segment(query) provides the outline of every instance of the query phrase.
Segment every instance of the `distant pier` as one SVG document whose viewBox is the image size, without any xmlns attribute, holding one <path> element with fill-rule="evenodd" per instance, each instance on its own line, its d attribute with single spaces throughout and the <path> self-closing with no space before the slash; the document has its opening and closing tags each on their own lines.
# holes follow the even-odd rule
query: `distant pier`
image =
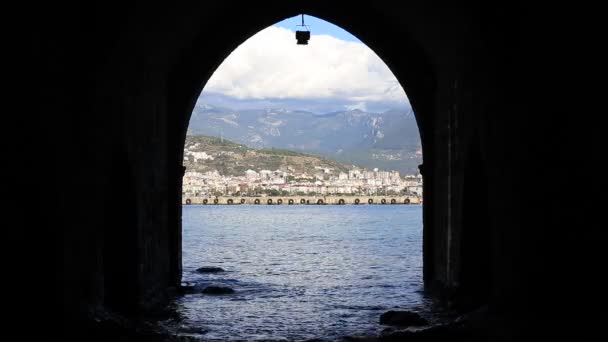
<svg viewBox="0 0 608 342">
<path fill-rule="evenodd" d="M 399 205 L 421 204 L 422 202 L 419 196 L 281 196 L 251 197 L 229 196 L 210 197 L 192 196 L 192 197 L 182 197 L 182 204 L 187 205 Z"/>
</svg>

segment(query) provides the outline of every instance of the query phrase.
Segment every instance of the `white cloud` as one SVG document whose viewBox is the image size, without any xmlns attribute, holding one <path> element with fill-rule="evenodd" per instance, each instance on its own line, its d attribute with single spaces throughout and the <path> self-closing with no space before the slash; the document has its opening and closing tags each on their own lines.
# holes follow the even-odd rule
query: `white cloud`
<svg viewBox="0 0 608 342">
<path fill-rule="evenodd" d="M 350 110 L 356 110 L 367 111 L 367 107 L 365 102 L 358 102 L 360 103 L 355 103 L 351 105 L 344 105 L 345 109 Z"/>
<path fill-rule="evenodd" d="M 389 69 L 375 53 L 362 43 L 345 41 L 326 35 L 312 35 L 308 45 L 296 45 L 294 32 L 284 28 L 271 26 L 261 31 L 239 46 L 218 68 L 205 87 L 204 91 L 219 93 L 240 99 L 262 99 L 266 98 L 285 99 L 339 99 L 355 102 L 359 108 L 365 108 L 365 102 L 374 101 L 407 102 L 405 92 Z"/>
</svg>

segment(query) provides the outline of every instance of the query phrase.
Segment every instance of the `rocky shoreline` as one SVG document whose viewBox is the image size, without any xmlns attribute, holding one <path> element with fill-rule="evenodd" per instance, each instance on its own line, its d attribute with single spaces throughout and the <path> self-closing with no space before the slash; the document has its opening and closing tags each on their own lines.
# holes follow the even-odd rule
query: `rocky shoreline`
<svg viewBox="0 0 608 342">
<path fill-rule="evenodd" d="M 484 333 L 484 310 L 479 310 L 469 314 L 459 316 L 446 323 L 430 324 L 428 320 L 417 313 L 409 311 L 389 311 L 379 316 L 379 322 L 385 320 L 387 315 L 392 316 L 390 324 L 378 334 L 365 334 L 345 336 L 340 339 L 326 339 L 322 337 L 309 340 L 305 342 L 325 342 L 334 341 L 357 342 L 373 342 L 418 341 L 422 342 L 433 341 L 448 341 L 452 342 L 469 341 L 485 341 L 489 339 Z M 168 318 L 174 322 L 179 322 L 181 318 L 173 311 L 169 310 L 163 313 L 162 317 L 146 316 L 135 318 L 128 318 L 106 311 L 100 311 L 89 317 L 84 325 L 79 326 L 80 334 L 70 340 L 105 341 L 125 341 L 180 342 L 201 341 L 211 329 L 207 327 L 194 327 L 177 324 L 173 327 L 160 323 Z"/>
<path fill-rule="evenodd" d="M 436 312 L 421 312 L 401 310 L 390 310 L 383 313 L 378 317 L 378 325 L 386 327 L 378 333 L 362 333 L 330 339 L 320 337 L 305 342 L 311 342 L 346 341 L 352 342 L 395 341 L 482 341 L 483 331 L 482 324 L 485 311 L 481 310 L 465 315 L 457 315 L 438 308 Z M 136 317 L 125 317 L 108 311 L 102 310 L 84 316 L 83 322 L 76 331 L 80 334 L 73 340 L 102 341 L 133 341 L 174 342 L 197 341 L 205 340 L 205 335 L 213 330 L 213 327 L 188 325 L 184 323 L 183 319 L 175 308 L 170 305 L 160 312 L 142 314 Z M 229 296 L 236 293 L 235 289 L 224 285 L 204 282 L 206 283 L 184 283 L 172 293 L 175 298 L 188 295 Z M 204 266 L 196 269 L 196 273 L 207 274 L 214 274 L 226 272 L 223 268 L 212 266 Z"/>
</svg>

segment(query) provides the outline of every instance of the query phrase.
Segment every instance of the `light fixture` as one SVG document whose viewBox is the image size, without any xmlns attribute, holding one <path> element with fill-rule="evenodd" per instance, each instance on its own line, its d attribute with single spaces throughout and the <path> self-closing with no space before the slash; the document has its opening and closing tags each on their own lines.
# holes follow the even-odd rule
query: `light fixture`
<svg viewBox="0 0 608 342">
<path fill-rule="evenodd" d="M 300 45 L 307 45 L 309 40 L 310 40 L 310 32 L 309 27 L 304 24 L 304 16 L 302 13 L 302 25 L 297 25 L 297 27 L 302 27 L 306 30 L 297 30 L 296 32 L 296 36 L 297 44 Z"/>
</svg>

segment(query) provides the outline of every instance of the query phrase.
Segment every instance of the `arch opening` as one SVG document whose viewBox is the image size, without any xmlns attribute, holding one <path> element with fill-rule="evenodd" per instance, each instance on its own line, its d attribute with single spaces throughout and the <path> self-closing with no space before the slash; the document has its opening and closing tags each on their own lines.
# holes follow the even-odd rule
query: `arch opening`
<svg viewBox="0 0 608 342">
<path fill-rule="evenodd" d="M 293 65 L 305 66 L 300 62 L 288 61 L 280 65 L 281 57 L 259 53 L 270 49 L 248 49 L 250 40 L 261 46 L 269 46 L 269 42 L 255 35 L 233 52 L 210 78 L 193 109 L 183 159 L 187 171 L 183 183 L 195 189 L 192 179 L 201 178 L 207 186 L 217 180 L 216 186 L 196 188 L 203 196 L 246 196 L 255 204 L 281 204 L 284 198 L 290 204 L 313 204 L 327 206 L 360 203 L 358 196 L 371 196 L 367 204 L 380 203 L 404 203 L 404 196 L 414 196 L 409 186 L 418 186 L 421 195 L 421 176 L 415 174 L 421 161 L 422 149 L 416 117 L 399 83 L 383 61 L 356 38 L 352 41 L 343 41 L 329 35 L 317 35 L 313 33 L 308 48 L 318 42 L 322 43 L 322 48 L 304 56 L 314 65 L 336 66 L 338 77 L 334 80 L 323 79 L 314 84 L 323 74 L 316 69 L 294 71 Z M 265 30 L 272 44 L 284 44 L 293 34 L 283 27 L 273 26 Z M 282 161 L 278 168 L 264 168 L 247 160 L 247 155 L 278 157 Z M 306 149 L 311 135 L 330 143 L 338 154 L 330 155 L 328 150 Z M 422 288 L 422 262 L 419 254 L 408 257 L 414 261 L 412 274 Z M 411 184 L 398 171 L 376 167 L 381 153 L 386 168 L 397 165 L 412 173 Z M 418 247 L 412 250 L 421 252 L 421 207 L 410 211 L 418 220 Z M 356 59 L 352 64 L 364 64 L 364 73 L 348 63 L 348 56 L 363 56 L 362 61 Z M 334 89 L 333 96 L 319 99 L 315 92 L 320 90 Z M 319 56 L 322 50 L 337 53 L 329 61 Z M 295 80 L 308 75 L 312 82 L 299 82 L 288 79 L 291 74 L 296 74 Z M 252 69 L 268 76 L 260 81 L 250 75 Z M 292 41 L 286 53 L 291 56 L 302 54 L 303 49 L 294 53 Z M 300 95 L 287 99 L 277 95 L 277 91 Z M 319 173 L 310 181 L 306 178 L 307 172 L 297 168 L 310 168 L 309 174 Z M 293 210 L 296 206 L 273 209 L 273 214 L 280 215 L 280 210 Z M 256 212 L 247 211 L 248 221 L 255 221 Z M 414 161 L 407 164 L 402 157 L 408 153 Z M 238 155 L 238 161 L 226 159 L 225 155 Z M 343 75 L 356 74 L 350 83 Z M 251 70 L 242 70 L 241 66 L 248 64 Z M 418 296 L 409 290 L 401 289 L 412 296 Z M 186 269 L 194 267 L 184 260 Z M 184 186 L 183 195 L 191 195 Z M 322 131 L 331 126 L 329 135 Z M 409 143 L 408 149 L 401 145 L 405 141 Z M 310 57 L 320 58 L 316 64 Z M 251 83 L 239 83 L 242 78 Z M 218 76 L 225 69 L 229 70 L 222 76 Z M 382 91 L 375 90 L 383 83 Z M 367 163 L 364 167 L 353 164 Z M 317 147 L 329 145 L 321 142 Z M 314 225 L 315 220 L 305 220 Z M 412 140 L 416 140 L 416 145 L 412 147 Z M 298 158 L 307 161 L 297 163 Z M 304 88 L 298 83 L 307 83 Z M 297 203 L 291 196 L 299 198 Z"/>
<path fill-rule="evenodd" d="M 519 142 L 509 138 L 519 123 L 511 83 L 519 69 L 516 45 L 523 25 L 505 7 L 469 6 L 432 7 L 421 1 L 385 3 L 353 2 L 344 7 L 324 0 L 265 6 L 254 3 L 239 4 L 174 3 L 161 6 L 132 4 L 127 11 L 112 6 L 74 9 L 82 15 L 74 16 L 62 9 L 56 18 L 45 13 L 32 21 L 34 56 L 42 73 L 57 82 L 57 86 L 43 85 L 40 99 L 47 99 L 44 123 L 56 137 L 51 146 L 53 153 L 41 157 L 56 167 L 58 199 L 45 208 L 63 226 L 58 265 L 58 296 L 68 314 L 64 326 L 80 327 L 80 314 L 102 307 L 129 314 L 159 305 L 188 271 L 182 268 L 182 207 L 180 202 L 184 169 L 182 165 L 188 122 L 201 90 L 226 55 L 256 32 L 280 19 L 304 12 L 330 20 L 358 36 L 387 63 L 410 97 L 420 129 L 425 161 L 420 169 L 424 177 L 424 282 L 455 303 L 460 291 L 474 307 L 486 302 L 516 317 L 518 305 L 536 307 L 554 298 L 541 292 L 530 288 L 530 274 L 537 283 L 547 283 L 535 267 L 558 255 L 545 248 L 541 254 L 531 247 L 541 246 L 546 236 L 521 224 L 517 195 L 514 191 L 526 180 L 543 182 L 544 163 L 524 147 L 538 143 L 540 150 L 551 151 L 550 139 L 525 134 Z M 73 172 L 74 146 L 80 151 L 97 151 L 95 158 L 78 158 L 82 172 Z M 541 223 L 546 221 L 541 212 L 558 203 L 539 201 L 540 207 L 530 210 Z M 74 201 L 67 206 L 67 199 L 76 198 L 85 186 L 90 192 L 88 205 Z M 365 205 L 370 193 L 358 196 Z M 372 210 L 391 206 L 359 206 Z M 330 208 L 310 205 L 311 210 Z M 44 55 L 50 45 L 54 53 Z M 512 152 L 520 145 L 520 155 Z M 586 149 L 590 158 L 594 149 Z M 208 209 L 223 207 L 207 205 Z"/>
</svg>

